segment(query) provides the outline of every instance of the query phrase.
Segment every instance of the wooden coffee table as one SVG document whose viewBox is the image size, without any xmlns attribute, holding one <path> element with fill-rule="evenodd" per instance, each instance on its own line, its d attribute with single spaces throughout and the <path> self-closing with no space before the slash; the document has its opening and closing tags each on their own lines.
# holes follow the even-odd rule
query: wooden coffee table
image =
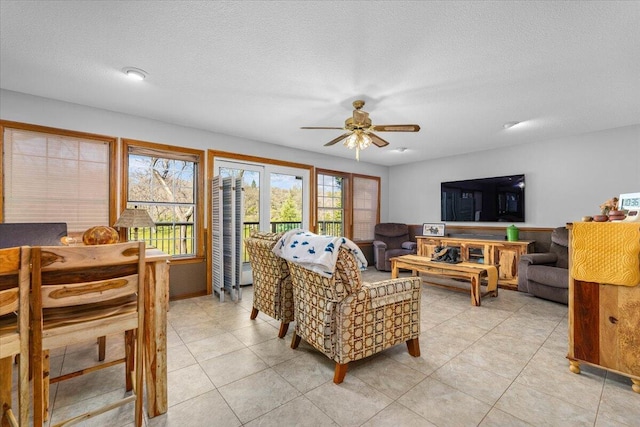
<svg viewBox="0 0 640 427">
<path fill-rule="evenodd" d="M 453 264 L 433 261 L 429 258 L 416 255 L 406 255 L 392 258 L 391 257 L 392 274 L 392 278 L 398 278 L 399 269 L 404 269 L 411 270 L 416 277 L 417 272 L 438 276 L 467 279 L 471 282 L 471 304 L 475 306 L 481 306 L 481 297 L 488 295 L 496 298 L 498 294 L 497 279 L 498 274 L 496 266 L 492 265 L 464 262 Z M 487 278 L 488 284 L 485 292 L 481 293 L 481 284 L 482 278 Z M 437 284 L 439 286 L 460 291 L 463 289 L 457 287 Z"/>
</svg>

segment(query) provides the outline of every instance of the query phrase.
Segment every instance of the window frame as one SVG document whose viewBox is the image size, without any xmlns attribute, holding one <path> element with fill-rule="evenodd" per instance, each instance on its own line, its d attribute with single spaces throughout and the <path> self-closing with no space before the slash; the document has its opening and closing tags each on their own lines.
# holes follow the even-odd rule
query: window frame
<svg viewBox="0 0 640 427">
<path fill-rule="evenodd" d="M 200 150 L 177 146 L 125 138 L 121 138 L 121 162 L 122 166 L 121 175 L 121 196 L 119 206 L 121 213 L 127 206 L 128 201 L 129 167 L 129 147 L 142 148 L 156 151 L 160 154 L 167 153 L 166 157 L 171 158 L 171 153 L 178 154 L 185 154 L 197 157 L 196 165 L 197 175 L 194 183 L 196 188 L 195 201 L 196 206 L 195 211 L 196 218 L 194 231 L 196 238 L 195 254 L 191 255 L 171 256 L 172 263 L 186 263 L 203 260 L 205 258 L 204 217 L 204 198 L 205 188 L 204 184 L 205 158 L 204 151 Z M 124 230 L 121 230 L 121 237 L 124 238 Z"/>
<path fill-rule="evenodd" d="M 4 167 L 5 129 L 13 129 L 59 136 L 91 140 L 108 144 L 109 157 L 108 174 L 108 210 L 109 226 L 116 222 L 117 214 L 116 206 L 117 194 L 117 159 L 116 155 L 118 138 L 110 136 L 69 130 L 25 123 L 4 120 L 0 120 L 0 222 L 4 222 L 5 200 L 4 176 L 5 172 Z M 70 232 L 70 235 L 78 233 L 76 232 Z"/>
<path fill-rule="evenodd" d="M 251 155 L 212 149 L 207 149 L 207 194 L 209 195 L 207 201 L 207 227 L 211 218 L 212 209 L 210 196 L 212 192 L 211 184 L 216 171 L 216 161 L 236 161 L 249 164 L 278 166 L 288 168 L 308 170 L 309 176 L 309 196 L 308 221 L 311 229 L 316 229 L 316 203 L 317 199 L 316 192 L 316 178 L 315 167 L 311 165 L 281 160 Z M 214 256 L 210 255 L 207 258 L 207 294 L 213 294 L 212 261 Z M 207 240 L 206 244 L 207 254 L 213 254 L 212 246 L 211 231 L 207 228 Z"/>
<path fill-rule="evenodd" d="M 351 196 L 351 174 L 338 171 L 323 169 L 316 169 L 316 173 L 315 180 L 316 184 L 315 189 L 315 212 L 316 222 L 314 232 L 319 233 L 320 214 L 319 211 L 320 207 L 319 200 L 318 183 L 320 182 L 319 175 L 338 177 L 342 179 L 342 198 L 343 204 L 342 209 L 343 227 L 344 237 L 351 239 L 352 235 Z"/>
<path fill-rule="evenodd" d="M 347 238 L 353 240 L 354 224 L 354 178 L 370 179 L 377 181 L 377 202 L 376 223 L 380 223 L 380 213 L 381 177 L 368 175 L 344 172 L 326 169 L 322 169 L 316 168 L 315 206 L 316 205 L 315 217 L 319 219 L 318 206 L 318 198 L 317 183 L 320 181 L 318 175 L 326 175 L 343 178 L 343 198 L 344 202 L 343 211 L 344 233 Z M 373 240 L 359 240 L 354 242 L 358 244 L 367 244 L 373 242 Z M 318 232 L 318 220 L 316 220 L 315 232 Z"/>
</svg>

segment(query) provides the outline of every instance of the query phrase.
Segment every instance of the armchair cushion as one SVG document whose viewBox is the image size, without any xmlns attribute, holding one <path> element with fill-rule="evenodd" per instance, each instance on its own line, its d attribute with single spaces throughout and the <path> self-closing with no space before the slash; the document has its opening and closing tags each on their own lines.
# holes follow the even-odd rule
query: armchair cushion
<svg viewBox="0 0 640 427">
<path fill-rule="evenodd" d="M 530 265 L 527 271 L 527 280 L 543 284 L 551 287 L 568 289 L 568 269 L 561 268 L 544 265 Z"/>
<path fill-rule="evenodd" d="M 555 266 L 555 265 L 559 257 L 554 253 L 533 253 L 529 254 L 525 254 L 520 257 L 520 260 L 525 262 L 531 265 L 543 265 L 545 264 Z"/>
<path fill-rule="evenodd" d="M 403 250 L 404 249 L 414 251 L 418 250 L 417 249 L 417 244 L 416 242 L 412 242 L 408 241 L 410 242 L 403 242 L 401 246 Z"/>
<path fill-rule="evenodd" d="M 395 223 L 378 223 L 374 229 L 374 240 L 384 241 L 390 249 L 394 249 L 401 248 L 403 242 L 410 241 L 409 236 L 409 230 L 407 224 Z"/>
</svg>

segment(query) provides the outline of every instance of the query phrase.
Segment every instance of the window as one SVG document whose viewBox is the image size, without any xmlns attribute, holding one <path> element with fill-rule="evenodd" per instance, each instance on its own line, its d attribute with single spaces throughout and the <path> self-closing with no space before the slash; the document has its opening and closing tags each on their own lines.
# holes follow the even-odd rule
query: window
<svg viewBox="0 0 640 427">
<path fill-rule="evenodd" d="M 379 205 L 380 178 L 376 177 L 321 170 L 317 171 L 317 234 L 322 234 L 347 237 L 356 242 L 372 241 L 374 237 L 374 227 L 379 221 Z"/>
<path fill-rule="evenodd" d="M 379 178 L 362 176 L 354 176 L 352 180 L 353 182 L 353 235 L 352 239 L 355 241 L 374 241 L 374 230 L 375 226 L 379 221 Z"/>
<path fill-rule="evenodd" d="M 4 222 L 65 222 L 69 233 L 80 233 L 95 225 L 112 225 L 115 221 L 114 205 L 110 201 L 115 200 L 115 189 L 110 177 L 115 176 L 113 166 L 116 138 L 2 121 L 2 146 L 0 152 L 0 171 L 2 196 L 2 212 L 0 218 Z"/>
<path fill-rule="evenodd" d="M 203 255 L 203 223 L 202 196 L 203 178 L 202 151 L 130 140 L 123 140 L 124 163 L 126 172 L 123 176 L 123 186 L 126 190 L 126 200 L 124 208 L 146 209 L 157 226 L 138 229 L 140 239 L 175 257 L 191 257 Z M 128 230 L 130 239 L 134 230 Z"/>
<path fill-rule="evenodd" d="M 322 235 L 343 236 L 347 236 L 345 221 L 345 209 L 346 184 L 348 181 L 345 177 L 334 173 L 318 173 L 317 178 L 317 232 Z"/>
</svg>

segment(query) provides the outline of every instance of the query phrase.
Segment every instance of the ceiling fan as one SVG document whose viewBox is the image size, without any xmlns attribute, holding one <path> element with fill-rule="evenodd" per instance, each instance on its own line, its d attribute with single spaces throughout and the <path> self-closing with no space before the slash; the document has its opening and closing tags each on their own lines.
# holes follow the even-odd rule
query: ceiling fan
<svg viewBox="0 0 640 427">
<path fill-rule="evenodd" d="M 325 144 L 325 146 L 331 146 L 344 139 L 344 145 L 350 149 L 356 148 L 356 158 L 359 162 L 359 152 L 367 147 L 372 143 L 379 147 L 387 146 L 389 143 L 372 132 L 417 132 L 421 129 L 419 125 L 413 124 L 379 125 L 373 125 L 368 113 L 361 108 L 366 104 L 364 100 L 357 100 L 352 103 L 354 109 L 353 116 L 346 119 L 344 127 L 301 127 L 301 129 L 335 129 L 346 130 L 347 132 L 332 140 Z"/>
</svg>

